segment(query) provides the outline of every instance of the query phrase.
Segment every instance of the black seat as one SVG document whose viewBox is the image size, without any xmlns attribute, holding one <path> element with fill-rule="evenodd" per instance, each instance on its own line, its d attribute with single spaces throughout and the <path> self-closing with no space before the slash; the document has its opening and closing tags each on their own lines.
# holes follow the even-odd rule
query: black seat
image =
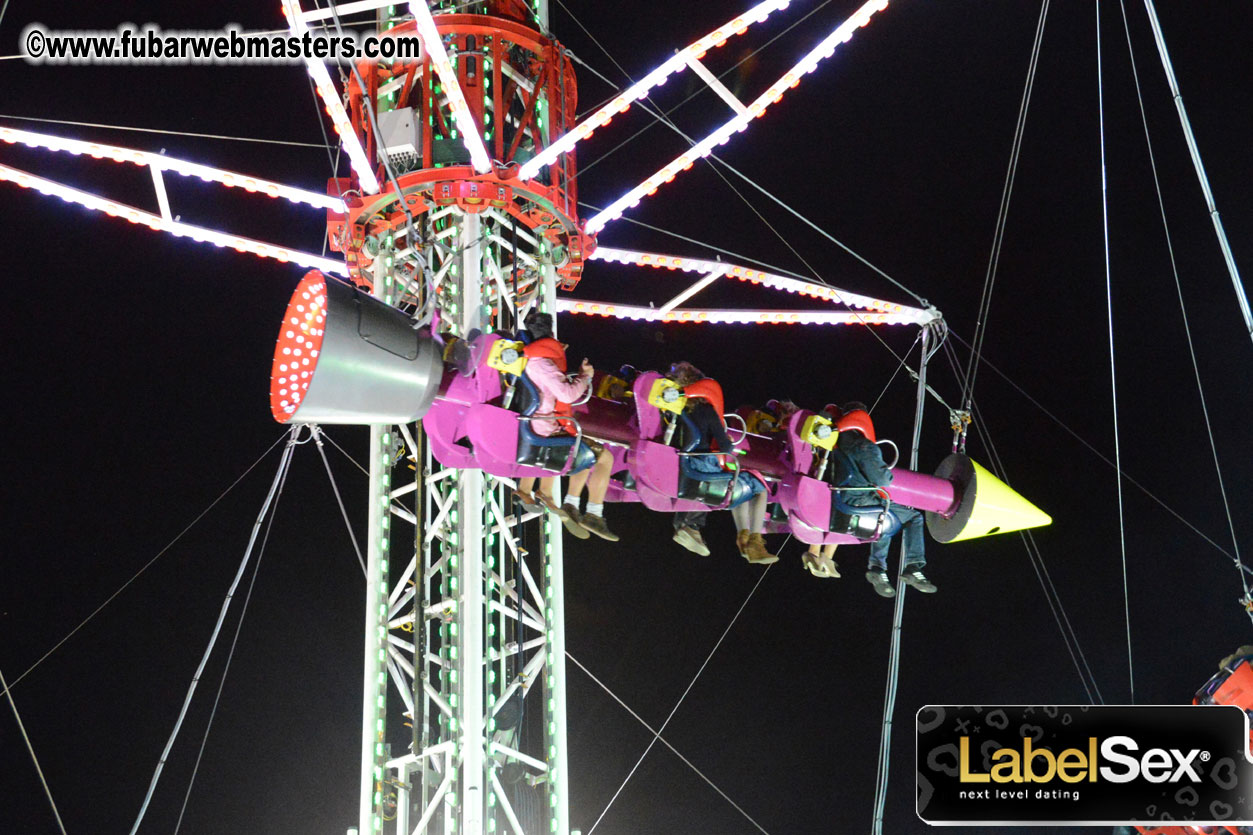
<svg viewBox="0 0 1253 835">
<path fill-rule="evenodd" d="M 559 472 L 564 470 L 572 455 L 575 437 L 567 435 L 546 436 L 536 433 L 529 418 L 535 415 L 540 403 L 540 397 L 537 387 L 524 372 L 517 380 L 517 392 L 519 396 L 513 402 L 524 419 L 519 420 L 519 429 L 516 462 Z"/>
<path fill-rule="evenodd" d="M 890 503 L 876 491 L 852 487 L 854 468 L 847 456 L 839 450 L 831 450 L 828 468 L 829 480 L 833 487 L 831 495 L 830 532 L 851 535 L 863 540 L 894 535 L 900 526 L 900 522 L 889 509 Z M 867 495 L 874 497 L 871 505 L 853 505 L 848 502 L 849 497 Z M 884 518 L 882 531 L 880 531 L 880 518 Z"/>
<path fill-rule="evenodd" d="M 697 501 L 710 506 L 719 506 L 726 503 L 728 492 L 733 488 L 736 473 L 727 471 L 707 472 L 693 469 L 694 456 L 681 454 L 678 483 L 677 498 Z M 680 422 L 677 434 L 679 448 L 684 452 L 692 452 L 708 445 L 691 418 L 685 411 L 675 416 Z"/>
</svg>

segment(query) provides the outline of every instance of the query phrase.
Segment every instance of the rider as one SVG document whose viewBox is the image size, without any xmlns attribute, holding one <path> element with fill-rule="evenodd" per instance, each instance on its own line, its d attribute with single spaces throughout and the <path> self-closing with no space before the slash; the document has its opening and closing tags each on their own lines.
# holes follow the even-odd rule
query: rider
<svg viewBox="0 0 1253 835">
<path fill-rule="evenodd" d="M 695 425 L 701 439 L 700 444 L 689 452 L 702 453 L 721 452 L 732 455 L 733 448 L 722 417 L 723 398 L 720 386 L 713 380 L 707 378 L 689 362 L 676 362 L 670 367 L 669 378 L 684 388 L 687 399 L 685 412 Z M 730 508 L 737 530 L 737 549 L 751 563 L 764 565 L 776 562 L 779 557 L 767 551 L 762 534 L 768 498 L 764 482 L 753 473 L 740 470 L 732 477 Z M 720 455 L 699 454 L 691 456 L 689 467 L 699 472 L 714 473 L 725 472 Z"/>
<path fill-rule="evenodd" d="M 894 475 L 885 463 L 880 449 L 875 443 L 874 427 L 865 404 L 853 402 L 842 407 L 837 427 L 838 431 L 837 449 L 846 456 L 852 466 L 852 478 L 846 486 L 883 488 L 891 484 Z M 889 502 L 889 510 L 899 521 L 903 529 L 902 542 L 904 565 L 901 577 L 908 584 L 925 593 L 933 593 L 938 589 L 922 574 L 925 563 L 923 528 L 923 515 L 915 509 Z M 886 563 L 891 537 L 882 536 L 871 544 L 866 578 L 882 597 L 894 597 L 895 590 L 888 576 Z M 845 504 L 862 507 L 882 507 L 876 491 L 858 490 L 847 493 L 844 497 Z"/>
<path fill-rule="evenodd" d="M 527 363 L 524 373 L 538 389 L 541 398 L 535 414 L 544 416 L 531 421 L 534 433 L 548 437 L 571 434 L 575 424 L 559 416 L 571 414 L 570 404 L 584 395 L 590 387 L 594 369 L 585 357 L 582 362 L 579 374 L 570 380 L 566 373 L 565 345 L 553 338 L 553 317 L 533 310 L 526 318 L 524 324 L 531 341 L 525 348 Z M 596 441 L 583 436 L 574 462 L 569 469 L 570 477 L 568 495 L 559 509 L 552 498 L 553 477 L 540 479 L 540 490 L 533 498 L 530 494 L 534 478 L 520 479 L 517 492 L 524 504 L 538 501 L 561 518 L 568 531 L 580 538 L 587 538 L 589 532 L 612 542 L 620 538 L 609 529 L 603 517 L 603 506 L 613 462 L 612 454 Z M 578 505 L 585 486 L 588 494 L 585 512 L 579 513 Z"/>
</svg>

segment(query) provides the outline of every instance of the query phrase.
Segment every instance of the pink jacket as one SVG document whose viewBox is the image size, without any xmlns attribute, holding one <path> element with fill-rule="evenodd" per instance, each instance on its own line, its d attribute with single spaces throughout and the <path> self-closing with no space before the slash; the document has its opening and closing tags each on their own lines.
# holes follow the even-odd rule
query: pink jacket
<svg viewBox="0 0 1253 835">
<path fill-rule="evenodd" d="M 529 359 L 524 372 L 536 386 L 540 394 L 540 402 L 534 414 L 553 415 L 557 401 L 571 403 L 583 396 L 590 386 L 592 378 L 590 374 L 580 374 L 569 380 L 551 359 L 539 357 Z M 551 419 L 539 419 L 532 421 L 532 428 L 538 435 L 549 436 L 559 434 L 560 428 L 557 422 Z"/>
</svg>

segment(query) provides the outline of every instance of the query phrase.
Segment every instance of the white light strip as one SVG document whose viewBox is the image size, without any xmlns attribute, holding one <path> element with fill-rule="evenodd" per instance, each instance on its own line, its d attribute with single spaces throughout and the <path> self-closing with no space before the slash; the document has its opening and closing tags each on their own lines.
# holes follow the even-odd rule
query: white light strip
<svg viewBox="0 0 1253 835">
<path fill-rule="evenodd" d="M 691 167 L 698 158 L 706 156 L 717 146 L 726 143 L 734 133 L 746 129 L 752 119 L 762 116 L 770 105 L 780 100 L 786 90 L 799 84 L 801 76 L 815 70 L 821 61 L 833 54 L 838 44 L 850 40 L 854 30 L 867 24 L 873 14 L 886 8 L 889 0 L 870 0 L 825 38 L 798 63 L 751 103 L 744 114 L 738 114 L 691 148 L 590 219 L 586 226 L 587 233 L 595 235 L 610 221 L 620 217 L 625 210 L 636 206 L 643 197 L 652 194 L 663 184 L 672 181 L 678 173 Z"/>
<path fill-rule="evenodd" d="M 598 246 L 587 260 L 602 261 L 663 269 L 706 273 L 716 270 L 723 270 L 727 276 L 773 289 L 803 295 L 830 302 L 869 310 L 875 313 L 887 313 L 902 314 L 918 325 L 930 322 L 938 315 L 930 311 L 899 304 L 815 283 L 762 271 L 754 268 L 710 260 L 620 249 Z"/>
<path fill-rule="evenodd" d="M 452 65 L 429 8 L 424 0 L 417 0 L 409 5 L 414 16 L 417 32 L 436 70 L 458 131 L 465 146 L 470 152 L 472 165 L 479 174 L 491 172 L 493 168 L 491 160 L 458 81 L 456 71 Z"/>
<path fill-rule="evenodd" d="M 747 114 L 747 107 L 711 72 L 707 69 L 701 61 L 688 54 L 686 58 L 687 65 L 738 114 L 743 115 Z"/>
<path fill-rule="evenodd" d="M 710 273 L 661 306 L 658 313 L 666 314 L 726 273 L 727 269 L 724 265 Z"/>
<path fill-rule="evenodd" d="M 305 58 L 307 70 L 313 79 L 318 93 L 322 99 L 327 113 L 331 119 L 363 192 L 367 194 L 377 193 L 380 187 L 378 179 L 343 105 L 325 64 L 319 60 Z M 302 36 L 309 28 L 303 19 L 298 0 L 282 0 L 283 13 L 288 22 L 289 30 L 296 36 Z"/>
<path fill-rule="evenodd" d="M 559 299 L 556 306 L 559 312 L 645 321 L 678 322 L 717 324 L 796 324 L 841 325 L 883 324 L 900 325 L 917 324 L 909 314 L 875 312 L 778 310 L 698 310 L 694 309 L 676 310 L 665 313 L 655 308 L 566 299 Z"/>
<path fill-rule="evenodd" d="M 48 195 L 139 224 L 143 224 L 156 231 L 165 231 L 174 235 L 254 254 L 321 270 L 325 273 L 348 276 L 346 263 L 324 257 L 163 218 L 149 212 L 58 183 L 0 164 L 0 181 L 11 181 L 22 187 L 31 188 Z"/>
<path fill-rule="evenodd" d="M 153 167 L 150 170 L 153 180 L 161 216 L 165 220 L 172 220 L 172 214 L 170 210 L 168 198 L 161 169 Z"/>
<path fill-rule="evenodd" d="M 313 22 L 337 16 L 342 18 L 361 12 L 374 10 L 396 4 L 396 0 L 359 0 L 359 1 L 339 5 L 329 6 L 325 9 L 319 8 L 301 13 L 301 19 L 305 22 Z"/>
<path fill-rule="evenodd" d="M 788 6 L 791 0 L 768 0 L 758 3 L 747 11 L 681 50 L 603 106 L 577 126 L 562 136 L 522 166 L 517 174 L 520 180 L 530 179 L 546 166 L 554 163 L 559 155 L 568 151 L 579 141 L 589 136 L 597 129 L 609 123 L 616 114 L 627 111 L 633 101 L 644 98 L 651 89 L 664 83 L 670 75 L 682 71 L 687 65 L 687 56 L 700 59 L 709 49 L 720 47 L 731 37 L 743 34 L 749 25 L 763 21 L 771 14 Z"/>
<path fill-rule="evenodd" d="M 251 192 L 258 192 L 274 197 L 344 213 L 346 209 L 342 199 L 315 192 L 284 185 L 268 180 L 139 150 L 4 127 L 0 127 L 0 140 L 10 143 L 20 143 L 30 147 L 38 147 L 96 158 L 108 158 L 118 162 L 129 162 L 150 167 L 156 176 L 157 171 L 169 171 L 207 181 L 217 182 L 229 187 L 239 187 Z"/>
</svg>

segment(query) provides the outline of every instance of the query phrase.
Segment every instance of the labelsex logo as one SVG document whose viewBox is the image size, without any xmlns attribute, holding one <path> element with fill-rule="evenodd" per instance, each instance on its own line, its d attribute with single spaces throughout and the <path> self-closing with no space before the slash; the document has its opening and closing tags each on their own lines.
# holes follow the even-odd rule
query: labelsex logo
<svg viewBox="0 0 1253 835">
<path fill-rule="evenodd" d="M 1089 737 L 1087 751 L 1076 748 L 1068 748 L 1056 754 L 1046 749 L 1033 747 L 1031 738 L 1023 738 L 1021 751 L 1003 746 L 989 757 L 994 764 L 988 772 L 972 771 L 969 762 L 969 737 L 960 737 L 960 782 L 967 783 L 1047 783 L 1055 778 L 1067 783 L 1097 782 L 1098 778 L 1114 783 L 1129 783 L 1142 777 L 1150 783 L 1174 783 L 1184 779 L 1197 783 L 1202 781 L 1193 764 L 1198 760 L 1203 762 L 1209 759 L 1209 753 L 1197 748 L 1184 752 L 1179 749 L 1150 748 L 1139 754 L 1139 744 L 1129 736 L 1110 736 L 1099 743 L 1097 737 Z"/>
</svg>

